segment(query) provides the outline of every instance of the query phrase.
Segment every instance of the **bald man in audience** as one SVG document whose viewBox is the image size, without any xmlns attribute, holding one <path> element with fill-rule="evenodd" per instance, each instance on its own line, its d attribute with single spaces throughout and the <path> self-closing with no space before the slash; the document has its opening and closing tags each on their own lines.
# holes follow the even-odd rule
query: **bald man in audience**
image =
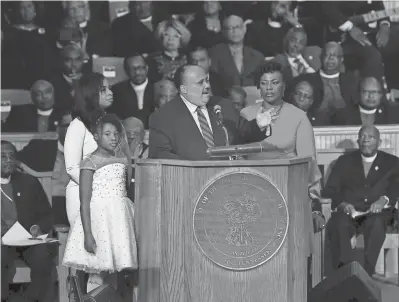
<svg viewBox="0 0 399 302">
<path fill-rule="evenodd" d="M 358 89 L 359 79 L 355 72 L 346 71 L 344 63 L 344 59 L 343 50 L 340 44 L 336 42 L 329 42 L 324 45 L 321 56 L 321 68 L 319 72 L 313 74 L 301 75 L 294 79 L 292 83 L 291 88 L 295 87 L 297 83 L 301 82 L 305 80 L 311 82 L 315 89 L 320 89 L 323 93 L 320 107 L 320 111 L 333 114 L 336 110 L 350 106 L 357 102 L 358 96 Z"/>
<path fill-rule="evenodd" d="M 371 276 L 374 272 L 378 256 L 385 239 L 385 233 L 387 224 L 393 217 L 394 208 L 399 199 L 399 157 L 378 150 L 381 143 L 379 130 L 374 126 L 367 125 L 361 128 L 358 135 L 359 150 L 340 156 L 333 167 L 325 188 L 322 193 L 323 197 L 332 198 L 332 209 L 337 211 L 332 213 L 327 230 L 331 241 L 333 263 L 334 267 L 338 268 L 356 260 L 354 246 L 351 242 L 358 232 L 364 233 L 364 268 Z M 356 217 L 356 212 L 363 213 Z"/>
<path fill-rule="evenodd" d="M 154 100 L 156 108 L 158 109 L 176 97 L 178 93 L 178 91 L 173 81 L 166 79 L 164 79 L 159 81 L 154 84 Z"/>
<path fill-rule="evenodd" d="M 33 104 L 13 106 L 9 115 L 2 129 L 3 132 L 50 132 L 56 130 L 59 120 L 61 117 L 59 113 L 54 107 L 55 101 L 53 85 L 45 80 L 37 80 L 31 88 L 31 97 Z"/>
<path fill-rule="evenodd" d="M 335 125 L 374 125 L 397 124 L 399 123 L 399 115 L 396 108 L 384 103 L 383 100 L 384 95 L 382 86 L 380 81 L 373 77 L 368 77 L 361 80 L 359 87 L 359 103 L 355 105 L 340 109 L 336 112 L 332 118 L 332 123 Z"/>
<path fill-rule="evenodd" d="M 222 43 L 215 46 L 210 50 L 211 64 L 211 69 L 221 76 L 223 85 L 226 87 L 230 87 L 234 85 L 243 86 L 254 86 L 253 73 L 264 59 L 263 54 L 256 50 L 244 45 L 244 39 L 246 32 L 246 27 L 242 17 L 234 14 L 231 14 L 223 20 L 222 27 L 223 34 L 226 40 L 226 43 Z"/>
<path fill-rule="evenodd" d="M 114 113 L 121 119 L 125 119 L 129 117 L 138 117 L 144 124 L 145 128 L 148 128 L 148 120 L 150 115 L 155 109 L 153 84 L 149 81 L 148 74 L 149 67 L 145 58 L 140 54 L 136 53 L 125 58 L 124 63 L 124 69 L 129 78 L 128 80 L 119 83 L 113 86 L 112 89 L 114 96 L 114 101 L 107 111 L 110 113 Z"/>
</svg>

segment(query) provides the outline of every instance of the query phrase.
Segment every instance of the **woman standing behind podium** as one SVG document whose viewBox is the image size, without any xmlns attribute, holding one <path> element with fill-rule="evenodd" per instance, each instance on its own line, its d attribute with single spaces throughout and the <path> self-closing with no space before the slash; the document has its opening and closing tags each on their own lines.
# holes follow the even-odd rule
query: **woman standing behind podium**
<svg viewBox="0 0 399 302">
<path fill-rule="evenodd" d="M 269 130 L 270 134 L 264 141 L 265 152 L 249 156 L 248 159 L 268 159 L 272 158 L 305 157 L 309 156 L 313 159 L 310 163 L 309 176 L 308 182 L 310 199 L 317 199 L 320 195 L 320 184 L 321 174 L 317 164 L 314 134 L 312 126 L 305 112 L 291 104 L 284 102 L 283 98 L 285 89 L 285 85 L 282 72 L 282 66 L 278 63 L 274 61 L 268 61 L 260 66 L 255 78 L 255 82 L 260 92 L 262 99 L 256 102 L 256 104 L 245 108 L 241 111 L 241 115 L 248 120 L 253 120 L 262 106 L 266 110 L 270 110 L 272 118 L 272 122 Z M 309 216 L 309 228 L 312 220 Z"/>
<path fill-rule="evenodd" d="M 102 75 L 98 73 L 84 74 L 79 81 L 78 86 L 75 91 L 74 99 L 75 103 L 73 109 L 72 115 L 74 119 L 70 124 L 67 130 L 64 146 L 65 166 L 70 179 L 66 189 L 66 207 L 68 219 L 71 227 L 78 215 L 80 206 L 79 193 L 79 176 L 80 172 L 79 165 L 83 158 L 96 150 L 97 144 L 91 132 L 93 126 L 100 117 L 104 115 L 106 109 L 113 103 L 113 95 L 106 78 Z"/>
</svg>

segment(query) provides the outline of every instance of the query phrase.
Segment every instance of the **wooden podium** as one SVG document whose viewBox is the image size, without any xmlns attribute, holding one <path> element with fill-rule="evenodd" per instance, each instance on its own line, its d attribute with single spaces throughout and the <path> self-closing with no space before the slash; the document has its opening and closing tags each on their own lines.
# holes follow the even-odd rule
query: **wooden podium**
<svg viewBox="0 0 399 302">
<path fill-rule="evenodd" d="M 256 161 L 205 161 L 139 160 L 136 169 L 136 220 L 139 255 L 139 287 L 138 301 L 143 302 L 292 302 L 307 302 L 307 259 L 310 250 L 311 230 L 311 212 L 308 197 L 308 158 L 287 159 Z"/>
</svg>

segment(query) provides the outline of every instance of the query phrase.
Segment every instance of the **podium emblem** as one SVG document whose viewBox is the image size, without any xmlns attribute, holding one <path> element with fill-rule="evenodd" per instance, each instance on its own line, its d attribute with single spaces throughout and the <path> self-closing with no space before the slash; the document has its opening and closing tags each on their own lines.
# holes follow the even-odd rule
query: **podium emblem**
<svg viewBox="0 0 399 302">
<path fill-rule="evenodd" d="M 254 268 L 265 263 L 277 253 L 285 239 L 288 228 L 289 220 L 288 210 L 285 199 L 277 188 L 266 178 L 257 174 L 246 172 L 235 172 L 225 174 L 211 182 L 203 191 L 197 200 L 193 216 L 194 232 L 196 240 L 200 249 L 211 261 L 224 268 L 234 270 L 245 270 Z"/>
</svg>

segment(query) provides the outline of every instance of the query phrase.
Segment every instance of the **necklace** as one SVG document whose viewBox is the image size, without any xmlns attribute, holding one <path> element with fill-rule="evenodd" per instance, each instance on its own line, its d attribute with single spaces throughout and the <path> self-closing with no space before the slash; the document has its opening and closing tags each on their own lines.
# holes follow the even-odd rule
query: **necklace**
<svg viewBox="0 0 399 302">
<path fill-rule="evenodd" d="M 284 106 L 284 101 L 280 106 L 276 107 L 274 106 L 271 108 L 267 110 L 273 109 L 271 111 L 272 120 L 271 118 L 271 124 L 274 125 L 276 120 L 278 119 L 283 106 Z M 264 109 L 266 109 L 265 107 Z M 263 108 L 263 105 L 262 106 Z"/>
<path fill-rule="evenodd" d="M 6 194 L 4 190 L 2 189 L 4 188 L 0 188 L 1 194 L 2 192 L 4 196 L 12 202 L 13 202 L 13 199 L 8 196 L 8 194 Z"/>
</svg>

